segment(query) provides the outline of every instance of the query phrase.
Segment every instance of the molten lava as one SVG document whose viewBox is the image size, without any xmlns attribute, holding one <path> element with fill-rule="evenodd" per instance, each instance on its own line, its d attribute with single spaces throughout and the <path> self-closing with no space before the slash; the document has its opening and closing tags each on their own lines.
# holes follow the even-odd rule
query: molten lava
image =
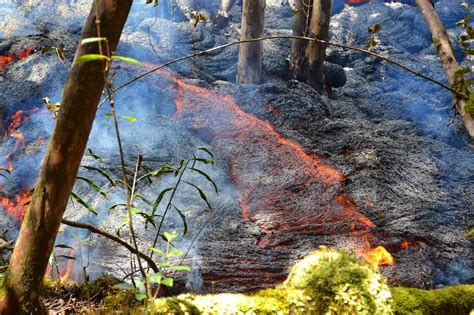
<svg viewBox="0 0 474 315">
<path fill-rule="evenodd" d="M 269 247 L 278 248 L 287 243 L 288 235 L 303 233 L 310 233 L 318 235 L 361 234 L 376 226 L 373 222 L 358 212 L 354 202 L 343 195 L 343 184 L 345 177 L 343 173 L 323 163 L 316 157 L 306 153 L 298 144 L 282 136 L 268 123 L 242 110 L 230 96 L 187 83 L 169 72 L 161 71 L 161 75 L 170 78 L 174 83 L 176 110 L 176 118 L 217 148 L 228 160 L 232 177 L 239 193 L 240 203 L 243 218 L 260 227 L 267 234 L 256 244 L 261 248 Z M 364 250 L 364 256 L 373 264 L 393 264 L 393 258 L 381 245 L 373 250 L 369 248 Z M 271 104 L 263 105 L 277 116 L 281 113 L 272 111 Z M 240 152 L 237 157 L 233 152 Z"/>
<path fill-rule="evenodd" d="M 27 210 L 32 197 L 28 192 L 21 192 L 14 197 L 14 200 L 10 200 L 9 198 L 5 197 L 0 197 L 0 201 L 1 205 L 6 213 L 12 218 L 16 220 L 17 222 L 21 222 Z"/>
<path fill-rule="evenodd" d="M 0 56 L 0 72 L 3 72 L 8 65 L 10 63 L 14 61 L 19 61 L 25 59 L 29 56 L 32 49 L 31 47 L 27 47 L 21 51 L 17 52 L 12 55 Z"/>
</svg>

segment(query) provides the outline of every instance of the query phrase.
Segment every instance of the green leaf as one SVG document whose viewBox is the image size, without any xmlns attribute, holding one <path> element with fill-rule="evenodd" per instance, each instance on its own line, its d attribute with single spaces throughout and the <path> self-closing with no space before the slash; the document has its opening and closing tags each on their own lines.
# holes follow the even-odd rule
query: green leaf
<svg viewBox="0 0 474 315">
<path fill-rule="evenodd" d="M 156 252 L 162 255 L 165 255 L 165 253 L 161 250 L 157 248 L 151 247 L 149 249 L 152 251 Z"/>
<path fill-rule="evenodd" d="M 98 155 L 94 153 L 91 149 L 88 148 L 86 151 L 86 155 L 89 156 L 93 157 L 93 158 L 99 162 L 104 163 L 103 159 Z"/>
<path fill-rule="evenodd" d="M 141 301 L 147 298 L 147 295 L 145 293 L 139 292 L 141 293 L 137 293 L 136 292 L 135 297 L 137 301 Z"/>
<path fill-rule="evenodd" d="M 80 64 L 92 61 L 99 60 L 110 60 L 110 58 L 104 55 L 96 54 L 87 54 L 79 57 L 75 62 L 75 64 Z"/>
<path fill-rule="evenodd" d="M 89 170 L 97 172 L 100 174 L 108 180 L 112 186 L 115 186 L 115 183 L 111 175 L 101 168 L 96 167 L 92 166 L 81 165 L 81 167 L 86 169 Z"/>
<path fill-rule="evenodd" d="M 84 39 L 81 41 L 81 45 L 83 45 L 91 43 L 99 42 L 103 41 L 107 41 L 107 38 L 103 37 L 91 37 L 89 38 Z"/>
<path fill-rule="evenodd" d="M 70 260 L 76 260 L 76 258 L 71 256 L 65 255 L 57 255 L 56 258 L 64 258 Z"/>
<path fill-rule="evenodd" d="M 174 286 L 173 285 L 174 279 L 170 277 L 163 279 L 160 283 L 163 285 L 170 287 Z"/>
<path fill-rule="evenodd" d="M 109 113 L 108 113 L 104 114 L 105 119 L 106 118 L 110 118 L 113 117 L 113 114 Z"/>
<path fill-rule="evenodd" d="M 106 198 L 108 198 L 108 197 L 105 191 L 99 186 L 96 183 L 89 179 L 84 177 L 78 176 L 77 175 L 76 179 L 81 180 L 87 183 L 91 188 L 95 190 L 99 193 Z"/>
<path fill-rule="evenodd" d="M 119 56 L 112 56 L 112 59 L 117 59 L 133 64 L 141 67 L 145 67 L 142 63 L 135 59 L 129 57 Z"/>
<path fill-rule="evenodd" d="M 172 204 L 174 208 L 178 213 L 182 220 L 184 228 L 183 235 L 187 235 L 186 234 L 188 230 L 188 227 L 185 215 L 183 214 L 181 210 L 180 210 L 173 204 Z"/>
<path fill-rule="evenodd" d="M 167 268 L 171 266 L 171 264 L 168 260 L 164 260 L 160 262 L 159 265 L 159 266 L 163 268 Z"/>
<path fill-rule="evenodd" d="M 179 266 L 172 266 L 171 269 L 178 271 L 186 271 L 190 272 L 192 269 L 190 267 L 186 266 L 181 266 L 177 265 Z"/>
<path fill-rule="evenodd" d="M 211 183 L 216 193 L 217 195 L 218 193 L 218 188 L 216 184 L 211 178 L 210 176 L 201 170 L 200 169 L 192 168 L 191 169 L 191 170 L 196 172 L 203 176 L 207 181 Z"/>
<path fill-rule="evenodd" d="M 214 164 L 214 160 L 199 158 L 195 158 L 195 161 L 201 162 L 205 164 Z"/>
<path fill-rule="evenodd" d="M 163 234 L 166 240 L 171 243 L 174 239 L 176 239 L 179 235 L 176 231 L 170 232 L 165 231 Z"/>
<path fill-rule="evenodd" d="M 145 229 L 147 229 L 147 226 L 149 222 L 153 227 L 157 228 L 156 227 L 156 224 L 154 218 L 146 213 L 141 211 L 137 211 L 139 212 L 133 213 L 142 216 L 145 220 Z"/>
<path fill-rule="evenodd" d="M 129 116 L 121 116 L 120 118 L 127 120 L 131 122 L 137 122 L 137 119 L 135 117 Z"/>
<path fill-rule="evenodd" d="M 116 234 L 119 238 L 120 237 L 122 236 L 120 234 L 123 227 L 127 226 L 127 224 L 123 224 L 116 230 Z"/>
<path fill-rule="evenodd" d="M 461 5 L 465 10 L 469 10 L 469 4 L 465 2 L 464 2 L 462 3 L 461 4 Z"/>
<path fill-rule="evenodd" d="M 212 153 L 208 148 L 204 147 L 201 147 L 196 150 L 205 152 L 213 158 L 211 159 L 215 159 L 213 154 Z"/>
<path fill-rule="evenodd" d="M 168 188 L 162 191 L 161 191 L 154 203 L 152 211 L 151 216 L 154 217 L 157 209 L 159 205 L 163 199 L 166 193 L 174 189 L 175 188 Z"/>
<path fill-rule="evenodd" d="M 210 210 L 212 210 L 212 207 L 209 202 L 204 192 L 197 186 L 189 182 L 183 180 L 183 182 L 195 188 L 198 192 L 202 200 L 206 203 Z"/>
<path fill-rule="evenodd" d="M 164 165 L 159 169 L 148 173 L 138 178 L 137 181 L 138 182 L 144 179 L 151 177 L 160 177 L 165 174 L 174 172 L 175 170 L 172 166 L 168 165 Z"/>
<path fill-rule="evenodd" d="M 140 199 L 147 204 L 151 206 L 153 206 L 153 203 L 146 198 L 140 194 L 134 194 L 133 197 L 136 198 Z"/>
<path fill-rule="evenodd" d="M 83 200 L 80 196 L 73 192 L 71 192 L 71 196 L 80 204 L 84 206 L 85 208 L 91 212 L 96 215 L 98 215 L 97 211 L 88 203 Z"/>
<path fill-rule="evenodd" d="M 183 251 L 179 250 L 174 250 L 170 252 L 167 255 L 167 257 L 179 256 L 183 254 Z"/>
<path fill-rule="evenodd" d="M 55 245 L 55 248 L 61 248 L 68 249 L 72 249 L 74 248 L 67 244 L 62 244 L 64 243 Z"/>
<path fill-rule="evenodd" d="M 149 281 L 155 283 L 159 283 L 161 282 L 163 278 L 163 274 L 151 274 L 153 275 L 149 275 L 149 278 L 148 276 Z"/>
</svg>

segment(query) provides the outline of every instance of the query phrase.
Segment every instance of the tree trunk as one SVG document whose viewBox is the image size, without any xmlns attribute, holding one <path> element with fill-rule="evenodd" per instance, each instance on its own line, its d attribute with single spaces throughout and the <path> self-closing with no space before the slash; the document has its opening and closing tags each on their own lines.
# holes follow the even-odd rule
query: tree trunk
<svg viewBox="0 0 474 315">
<path fill-rule="evenodd" d="M 250 43 L 241 43 L 240 48 L 238 64 L 237 83 L 242 84 L 258 84 L 262 82 L 262 69 L 263 45 L 261 41 Z M 263 37 L 264 22 L 265 0 L 244 0 L 242 8 L 242 21 L 241 40 L 245 40 Z"/>
<path fill-rule="evenodd" d="M 86 63 L 73 65 L 64 90 L 62 104 L 57 122 L 49 142 L 29 209 L 24 219 L 3 285 L 3 294 L 0 304 L 0 314 L 36 314 L 44 312 L 40 304 L 39 295 L 50 255 L 52 251 L 59 226 L 68 201 L 88 139 L 96 113 L 98 102 L 104 86 L 104 68 L 102 62 L 95 61 Z M 83 30 L 82 38 L 97 37 L 96 18 L 96 3 L 102 37 L 107 37 L 111 51 L 115 51 L 133 0 L 96 0 Z M 97 42 L 85 45 L 79 45 L 76 52 L 76 58 L 84 54 L 98 53 Z"/>
<path fill-rule="evenodd" d="M 323 90 L 323 70 L 326 48 L 326 46 L 319 43 L 300 40 L 293 40 L 292 45 L 290 61 L 290 76 L 295 79 L 306 82 L 314 88 L 321 94 Z M 296 12 L 294 21 L 293 36 L 309 36 L 328 41 L 329 28 L 331 13 L 331 0 L 297 0 L 295 8 Z"/>
<path fill-rule="evenodd" d="M 322 93 L 324 84 L 323 81 L 323 69 L 326 52 L 326 45 L 324 45 L 313 41 L 308 43 L 305 53 L 306 59 L 308 64 L 307 69 L 308 73 L 307 78 L 307 82 L 320 93 Z M 310 37 L 312 37 L 327 41 L 329 36 L 329 27 L 331 15 L 331 0 L 314 0 L 311 17 L 310 28 Z"/>
<path fill-rule="evenodd" d="M 456 80 L 456 73 L 459 69 L 459 68 L 454 55 L 449 37 L 433 6 L 429 0 L 415 0 L 421 12 L 425 19 L 432 34 L 433 42 L 435 43 L 440 60 L 443 65 L 446 76 L 450 85 L 453 86 Z M 474 138 L 474 119 L 470 114 L 465 111 L 465 101 L 459 98 L 456 102 L 456 108 L 468 133 L 471 138 Z"/>
<path fill-rule="evenodd" d="M 296 0 L 295 7 L 295 12 L 293 30 L 293 36 L 307 36 L 308 34 L 309 25 L 311 14 L 312 0 Z M 302 67 L 305 62 L 305 52 L 307 44 L 307 41 L 298 39 L 293 39 L 292 42 L 290 60 L 290 76 L 294 79 L 305 81 L 305 79 L 302 73 Z"/>
</svg>

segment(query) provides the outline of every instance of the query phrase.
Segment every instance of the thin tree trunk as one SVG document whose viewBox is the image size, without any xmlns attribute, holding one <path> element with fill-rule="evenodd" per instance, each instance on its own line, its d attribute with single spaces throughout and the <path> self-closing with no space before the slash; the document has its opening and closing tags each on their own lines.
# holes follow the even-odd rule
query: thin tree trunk
<svg viewBox="0 0 474 315">
<path fill-rule="evenodd" d="M 418 6 L 427 23 L 432 35 L 433 41 L 435 44 L 448 81 L 451 86 L 455 85 L 456 77 L 456 72 L 460 69 L 455 58 L 449 37 L 433 6 L 429 0 L 415 0 Z M 468 133 L 471 138 L 474 138 L 474 118 L 464 110 L 465 101 L 459 98 L 456 102 L 456 108 Z"/>
<path fill-rule="evenodd" d="M 93 123 L 99 99 L 104 86 L 104 68 L 101 62 L 95 61 L 73 66 L 64 90 L 61 109 L 42 164 L 39 177 L 29 209 L 23 221 L 19 237 L 13 253 L 3 286 L 3 294 L 0 304 L 0 314 L 40 314 L 44 311 L 41 306 L 39 298 L 48 261 L 53 248 L 58 229 L 70 195 Z M 111 51 L 115 51 L 133 0 L 96 0 L 98 16 L 102 36 L 107 37 Z M 95 6 L 94 4 L 83 31 L 82 38 L 97 37 Z M 85 45 L 79 45 L 76 52 L 76 57 L 92 53 L 98 53 L 97 42 Z"/>
<path fill-rule="evenodd" d="M 311 14 L 312 4 L 313 0 L 296 0 L 295 7 L 295 12 L 293 30 L 293 36 L 307 36 Z M 302 67 L 305 62 L 305 52 L 307 44 L 307 41 L 300 39 L 293 39 L 292 42 L 290 60 L 290 76 L 294 79 L 305 81 L 306 79 L 302 74 Z"/>
<path fill-rule="evenodd" d="M 242 43 L 240 47 L 238 64 L 237 83 L 242 84 L 258 84 L 262 82 L 262 70 L 263 48 L 263 44 L 260 42 L 246 43 Z M 263 36 L 264 22 L 265 0 L 244 0 L 242 8 L 242 21 L 241 40 L 245 40 L 262 37 Z"/>
<path fill-rule="evenodd" d="M 220 11 L 228 13 L 233 6 L 235 2 L 235 0 L 221 0 L 220 9 Z"/>
<path fill-rule="evenodd" d="M 308 83 L 320 93 L 323 91 L 323 68 L 326 55 L 326 45 L 315 42 L 309 42 L 306 48 L 305 54 L 308 65 L 307 69 L 308 73 L 307 79 Z M 314 0 L 311 17 L 310 28 L 310 36 L 321 40 L 328 41 L 330 20 L 331 16 L 331 0 Z"/>
</svg>

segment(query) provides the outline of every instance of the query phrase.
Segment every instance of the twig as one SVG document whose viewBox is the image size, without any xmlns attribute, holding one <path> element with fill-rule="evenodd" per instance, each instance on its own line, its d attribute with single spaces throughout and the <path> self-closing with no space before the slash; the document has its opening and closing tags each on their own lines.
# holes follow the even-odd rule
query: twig
<svg viewBox="0 0 474 315">
<path fill-rule="evenodd" d="M 0 242 L 0 251 L 5 250 L 5 249 L 9 250 L 13 249 L 13 245 L 14 241 L 2 242 L 4 241 Z"/>
<path fill-rule="evenodd" d="M 62 219 L 61 223 L 69 226 L 88 230 L 93 233 L 103 236 L 121 245 L 134 254 L 140 257 L 147 262 L 150 268 L 155 272 L 159 272 L 159 269 L 153 260 L 148 256 L 142 252 L 138 251 L 131 245 L 121 238 L 114 235 L 110 233 L 100 229 L 93 225 L 85 223 L 80 223 L 72 221 L 66 219 Z"/>
<path fill-rule="evenodd" d="M 433 83 L 451 92 L 456 95 L 463 97 L 468 97 L 455 90 L 448 85 L 421 73 L 421 72 L 406 66 L 395 60 L 365 49 L 357 47 L 318 39 L 304 36 L 279 35 L 277 36 L 270 36 L 252 39 L 235 41 L 214 47 L 209 49 L 196 52 L 164 63 L 141 74 L 112 90 L 113 94 L 125 87 L 133 83 L 142 78 L 170 65 L 189 59 L 199 56 L 205 55 L 215 51 L 243 43 L 262 41 L 267 40 L 290 39 L 295 39 L 313 41 L 318 43 L 343 49 L 351 50 L 363 53 L 383 60 L 391 64 L 417 76 Z M 100 103 L 102 104 L 109 98 L 107 97 Z"/>
</svg>

